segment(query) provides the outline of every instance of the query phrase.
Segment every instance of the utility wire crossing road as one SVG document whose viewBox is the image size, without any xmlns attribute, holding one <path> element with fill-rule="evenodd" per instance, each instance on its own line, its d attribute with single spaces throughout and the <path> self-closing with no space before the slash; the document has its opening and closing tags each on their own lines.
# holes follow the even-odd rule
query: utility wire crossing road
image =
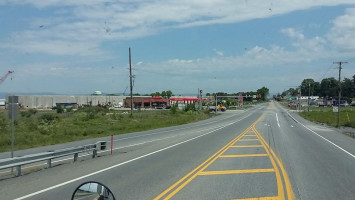
<svg viewBox="0 0 355 200">
<path fill-rule="evenodd" d="M 164 199 L 165 200 L 170 199 L 180 192 L 186 192 L 183 190 L 188 184 L 190 188 L 191 186 L 198 179 L 203 176 L 220 176 L 225 175 L 248 174 L 253 174 L 274 173 L 276 182 L 271 182 L 275 187 L 277 192 L 275 196 L 271 196 L 243 198 L 238 198 L 238 191 L 236 191 L 234 199 L 294 199 L 294 197 L 291 185 L 285 169 L 281 162 L 267 143 L 255 127 L 256 124 L 262 119 L 263 115 L 250 126 L 235 138 L 200 165 L 155 198 L 154 200 Z M 244 160 L 235 160 L 233 161 L 249 162 L 245 158 L 254 157 L 268 158 L 272 166 L 271 168 L 266 168 L 262 166 L 249 165 L 254 168 L 247 169 L 209 170 L 212 164 L 218 164 L 218 162 L 225 162 L 225 159 L 233 159 L 244 158 Z M 194 190 L 195 192 L 205 190 L 202 188 L 199 190 Z M 253 181 L 258 181 L 258 179 L 254 179 Z M 238 179 L 238 176 L 233 178 Z"/>
</svg>

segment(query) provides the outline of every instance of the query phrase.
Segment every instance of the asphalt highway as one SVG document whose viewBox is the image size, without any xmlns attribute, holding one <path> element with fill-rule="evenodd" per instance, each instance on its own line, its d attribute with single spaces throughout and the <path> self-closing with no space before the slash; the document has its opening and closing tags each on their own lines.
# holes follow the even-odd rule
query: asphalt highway
<svg viewBox="0 0 355 200">
<path fill-rule="evenodd" d="M 86 181 L 97 181 L 103 183 L 111 189 L 117 199 L 278 199 L 354 199 L 355 193 L 355 140 L 341 133 L 337 130 L 309 122 L 299 117 L 297 113 L 283 109 L 277 102 L 269 102 L 244 111 L 228 111 L 210 119 L 191 124 L 124 135 L 115 138 L 113 155 L 105 154 L 98 158 L 92 159 L 83 159 L 79 162 L 74 163 L 70 162 L 15 178 L 1 179 L 0 184 L 1 199 L 69 199 L 77 186 Z M 79 145 L 89 141 L 82 141 L 76 143 L 64 144 L 64 146 Z M 33 152 L 38 152 L 50 147 L 45 147 L 29 150 Z M 27 154 L 23 151 L 17 154 Z"/>
</svg>

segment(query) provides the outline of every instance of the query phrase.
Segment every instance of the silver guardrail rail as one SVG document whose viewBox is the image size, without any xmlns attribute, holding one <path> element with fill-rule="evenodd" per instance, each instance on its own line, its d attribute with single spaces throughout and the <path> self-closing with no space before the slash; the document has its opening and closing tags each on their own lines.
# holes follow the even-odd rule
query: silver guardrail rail
<svg viewBox="0 0 355 200">
<path fill-rule="evenodd" d="M 96 157 L 98 151 L 105 150 L 107 142 L 105 141 L 100 141 L 93 144 L 92 144 L 81 146 L 62 149 L 46 152 L 34 154 L 31 154 L 12 158 L 0 159 L 0 170 L 11 168 L 15 167 L 17 172 L 17 176 L 21 176 L 21 166 L 42 161 L 47 161 L 47 166 L 48 168 L 52 167 L 52 159 L 55 159 L 61 157 L 72 155 L 74 155 L 74 162 L 76 162 L 78 158 L 79 153 L 88 152 L 88 151 L 92 151 L 92 158 Z"/>
</svg>

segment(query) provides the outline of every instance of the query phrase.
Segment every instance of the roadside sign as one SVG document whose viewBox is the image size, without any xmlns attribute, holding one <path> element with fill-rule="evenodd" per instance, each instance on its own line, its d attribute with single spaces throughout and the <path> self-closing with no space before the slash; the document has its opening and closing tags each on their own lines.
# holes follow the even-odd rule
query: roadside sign
<svg viewBox="0 0 355 200">
<path fill-rule="evenodd" d="M 18 103 L 8 103 L 9 118 L 10 118 L 11 120 L 13 115 L 14 119 L 17 119 L 18 117 L 19 111 L 19 107 Z"/>
<path fill-rule="evenodd" d="M 337 106 L 333 106 L 333 112 L 338 112 L 338 107 Z"/>
</svg>

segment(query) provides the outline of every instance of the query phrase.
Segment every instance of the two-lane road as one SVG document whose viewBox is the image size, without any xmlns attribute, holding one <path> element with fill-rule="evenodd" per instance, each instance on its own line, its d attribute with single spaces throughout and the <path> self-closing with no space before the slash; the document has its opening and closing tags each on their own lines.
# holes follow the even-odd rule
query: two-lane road
<svg viewBox="0 0 355 200">
<path fill-rule="evenodd" d="M 114 155 L 87 160 L 73 164 L 66 164 L 15 178 L 0 181 L 0 189 L 1 199 L 70 199 L 73 190 L 81 183 L 92 180 L 99 181 L 110 187 L 117 199 L 262 199 L 354 199 L 355 189 L 355 140 L 333 130 L 305 121 L 295 113 L 291 113 L 282 108 L 277 102 L 264 103 L 244 112 L 230 111 L 208 120 L 192 124 L 146 132 L 129 134 L 121 137 Z"/>
</svg>

